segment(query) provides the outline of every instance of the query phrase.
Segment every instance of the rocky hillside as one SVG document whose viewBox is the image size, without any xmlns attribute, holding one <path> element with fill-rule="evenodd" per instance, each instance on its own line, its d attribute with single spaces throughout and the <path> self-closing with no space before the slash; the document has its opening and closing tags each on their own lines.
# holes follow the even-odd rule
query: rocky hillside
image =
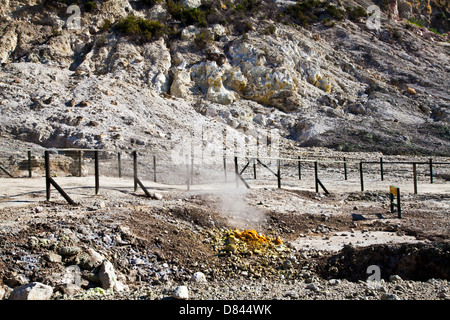
<svg viewBox="0 0 450 320">
<path fill-rule="evenodd" d="M 223 1 L 201 0 L 99 0 L 95 1 L 75 0 L 0 0 L 1 17 L 0 22 L 0 136 L 3 141 L 18 140 L 47 147 L 150 148 L 169 149 L 171 142 L 208 125 L 217 137 L 224 131 L 248 139 L 268 130 L 277 128 L 287 146 L 321 146 L 343 151 L 380 151 L 386 154 L 450 155 L 450 110 L 449 1 L 327 1 L 235 0 Z M 367 9 L 374 4 L 380 8 L 380 29 L 372 29 L 373 13 Z"/>
</svg>

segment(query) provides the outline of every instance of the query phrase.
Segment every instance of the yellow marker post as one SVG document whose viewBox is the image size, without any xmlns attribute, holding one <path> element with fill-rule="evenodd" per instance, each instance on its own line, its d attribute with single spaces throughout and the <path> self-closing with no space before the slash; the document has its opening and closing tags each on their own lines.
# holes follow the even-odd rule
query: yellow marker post
<svg viewBox="0 0 450 320">
<path fill-rule="evenodd" d="M 391 213 L 395 212 L 394 211 L 394 206 L 398 207 L 397 208 L 398 214 L 398 218 L 401 218 L 401 213 L 400 194 L 400 188 L 392 185 L 389 187 L 390 195 L 390 201 Z M 394 195 L 397 196 L 397 203 L 394 203 Z"/>
</svg>

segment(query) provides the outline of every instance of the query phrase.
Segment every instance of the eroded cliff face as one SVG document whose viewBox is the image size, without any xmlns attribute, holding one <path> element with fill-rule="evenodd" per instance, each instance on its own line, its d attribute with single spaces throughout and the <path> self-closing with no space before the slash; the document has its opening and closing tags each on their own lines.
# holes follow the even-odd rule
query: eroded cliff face
<svg viewBox="0 0 450 320">
<path fill-rule="evenodd" d="M 449 9 L 437 1 L 419 2 L 398 1 L 398 16 L 390 17 L 382 2 L 362 1 L 346 1 L 335 6 L 345 12 L 345 6 L 367 8 L 373 3 L 381 5 L 381 28 L 376 30 L 368 28 L 366 15 L 350 19 L 333 19 L 319 1 L 310 1 L 311 5 L 318 5 L 316 20 L 306 26 L 286 23 L 287 8 L 296 4 L 289 1 L 263 1 L 265 9 L 242 20 L 236 19 L 242 1 L 223 2 L 213 12 L 208 1 L 187 1 L 183 4 L 171 1 L 118 1 L 77 2 L 80 20 L 75 20 L 75 28 L 68 28 L 68 21 L 77 11 L 66 11 L 69 4 L 55 0 L 43 2 L 1 0 L 2 14 L 0 26 L 0 59 L 2 63 L 0 101 L 2 135 L 47 146 L 64 147 L 126 147 L 138 141 L 140 145 L 165 145 L 173 136 L 192 131 L 199 123 L 219 125 L 242 136 L 255 137 L 259 130 L 277 129 L 290 145 L 332 147 L 341 150 L 375 150 L 389 153 L 402 152 L 448 154 L 450 144 L 449 127 L 449 45 L 447 36 L 435 33 L 400 18 L 424 17 L 421 21 L 431 24 Z M 161 37 L 147 34 L 145 39 L 118 31 L 117 25 L 130 15 L 158 23 L 151 26 L 165 31 Z M 214 17 L 226 11 L 233 14 L 234 23 Z M 194 13 L 207 19 L 189 21 Z M 174 5 L 185 10 L 179 17 Z M 444 21 L 438 27 L 445 28 Z"/>
</svg>

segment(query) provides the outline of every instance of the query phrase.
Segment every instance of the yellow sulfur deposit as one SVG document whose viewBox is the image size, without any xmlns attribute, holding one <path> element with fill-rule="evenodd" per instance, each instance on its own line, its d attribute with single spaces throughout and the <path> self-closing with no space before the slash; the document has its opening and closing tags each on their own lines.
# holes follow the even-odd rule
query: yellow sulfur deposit
<svg viewBox="0 0 450 320">
<path fill-rule="evenodd" d="M 260 247 L 267 246 L 271 244 L 278 245 L 282 244 L 282 240 L 278 237 L 274 239 L 263 235 L 254 230 L 248 230 L 241 231 L 236 229 L 229 232 L 228 239 L 229 243 L 236 241 L 234 239 L 244 242 L 248 245 L 254 247 Z"/>
</svg>

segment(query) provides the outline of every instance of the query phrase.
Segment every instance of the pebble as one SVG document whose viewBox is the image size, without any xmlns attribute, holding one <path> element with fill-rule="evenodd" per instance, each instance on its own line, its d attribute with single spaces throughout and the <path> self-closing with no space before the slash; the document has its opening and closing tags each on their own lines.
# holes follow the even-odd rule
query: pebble
<svg viewBox="0 0 450 320">
<path fill-rule="evenodd" d="M 202 272 L 195 272 L 192 277 L 191 279 L 193 282 L 202 283 L 206 283 L 207 281 L 205 274 Z"/>
<path fill-rule="evenodd" d="M 398 275 L 391 275 L 389 279 L 390 282 L 401 282 L 402 280 L 402 278 Z"/>
<path fill-rule="evenodd" d="M 185 300 L 189 299 L 189 294 L 187 286 L 177 286 L 172 295 L 173 298 L 180 300 Z"/>
</svg>

